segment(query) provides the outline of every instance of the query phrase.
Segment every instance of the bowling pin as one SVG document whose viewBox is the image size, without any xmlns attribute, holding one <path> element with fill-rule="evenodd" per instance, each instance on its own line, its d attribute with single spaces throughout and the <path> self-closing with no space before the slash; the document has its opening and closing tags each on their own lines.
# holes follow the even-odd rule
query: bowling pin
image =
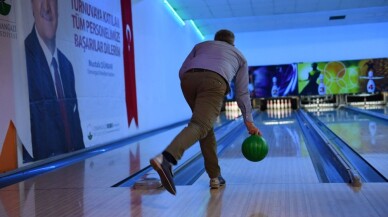
<svg viewBox="0 0 388 217">
<path fill-rule="evenodd" d="M 322 74 L 320 74 L 319 78 L 318 93 L 320 95 L 325 95 L 326 93 L 326 88 L 324 82 L 324 75 Z"/>
<path fill-rule="evenodd" d="M 373 71 L 369 71 L 368 74 L 369 82 L 368 80 L 367 87 L 367 92 L 370 93 L 374 93 L 375 91 L 375 82 L 373 80 Z"/>
</svg>

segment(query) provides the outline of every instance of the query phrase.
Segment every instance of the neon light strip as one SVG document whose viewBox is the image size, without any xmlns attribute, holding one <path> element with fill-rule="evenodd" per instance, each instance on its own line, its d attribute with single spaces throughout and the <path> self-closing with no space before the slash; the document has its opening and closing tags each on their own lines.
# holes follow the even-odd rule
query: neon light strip
<svg viewBox="0 0 388 217">
<path fill-rule="evenodd" d="M 189 21 L 192 25 L 196 31 L 198 35 L 199 35 L 202 40 L 204 40 L 204 36 L 203 35 L 199 29 L 196 25 L 193 20 L 189 20 Z"/>
<path fill-rule="evenodd" d="M 167 0 L 164 0 L 164 2 L 167 6 L 169 9 L 180 23 L 181 24 L 184 26 L 185 26 L 185 22 L 184 21 L 177 13 L 174 9 L 169 3 Z"/>
</svg>

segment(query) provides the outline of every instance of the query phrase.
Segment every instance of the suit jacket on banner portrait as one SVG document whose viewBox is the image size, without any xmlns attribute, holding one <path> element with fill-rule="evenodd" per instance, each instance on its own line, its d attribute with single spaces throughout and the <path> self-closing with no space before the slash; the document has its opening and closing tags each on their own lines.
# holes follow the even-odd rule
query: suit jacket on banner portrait
<svg viewBox="0 0 388 217">
<path fill-rule="evenodd" d="M 79 113 L 75 88 L 75 81 L 73 68 L 70 62 L 61 51 L 57 50 L 58 62 L 58 66 L 63 86 L 64 98 L 58 99 L 56 94 L 55 85 L 50 70 L 49 64 L 46 60 L 43 50 L 39 43 L 35 29 L 34 27 L 25 40 L 25 46 L 27 70 L 30 110 L 31 131 L 32 143 L 32 157 L 25 150 L 23 154 L 24 162 L 43 159 L 52 156 L 77 150 L 84 148 L 83 136 L 80 122 Z M 60 103 L 60 99 L 64 105 L 66 114 L 61 114 Z M 62 120 L 65 115 L 68 120 Z M 64 128 L 68 122 L 68 129 Z M 66 136 L 66 130 L 68 133 L 68 139 Z"/>
</svg>

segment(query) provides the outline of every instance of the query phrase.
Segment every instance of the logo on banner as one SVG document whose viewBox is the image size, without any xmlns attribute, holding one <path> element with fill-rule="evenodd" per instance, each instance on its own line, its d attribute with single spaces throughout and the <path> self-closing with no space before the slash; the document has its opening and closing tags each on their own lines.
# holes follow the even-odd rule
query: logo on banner
<svg viewBox="0 0 388 217">
<path fill-rule="evenodd" d="M 10 15 L 12 0 L 10 4 L 7 4 L 5 1 L 7 0 L 0 0 L 0 15 L 4 16 L 8 16 L 4 19 L 0 19 L 0 38 L 4 38 L 15 39 L 17 38 L 16 24 L 15 23 L 13 20 L 15 16 Z"/>
<path fill-rule="evenodd" d="M 9 13 L 11 9 L 11 5 L 6 3 L 5 4 L 5 0 L 0 0 L 0 14 L 4 16 L 7 16 Z"/>
</svg>

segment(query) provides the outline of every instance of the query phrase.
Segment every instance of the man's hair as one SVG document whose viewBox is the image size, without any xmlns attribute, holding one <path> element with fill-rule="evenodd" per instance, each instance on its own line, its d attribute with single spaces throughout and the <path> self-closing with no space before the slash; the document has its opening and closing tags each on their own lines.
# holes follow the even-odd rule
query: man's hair
<svg viewBox="0 0 388 217">
<path fill-rule="evenodd" d="M 214 40 L 219 41 L 223 41 L 228 43 L 234 46 L 234 42 L 235 38 L 234 33 L 231 31 L 230 30 L 222 29 L 223 30 L 219 30 L 215 35 Z"/>
</svg>

